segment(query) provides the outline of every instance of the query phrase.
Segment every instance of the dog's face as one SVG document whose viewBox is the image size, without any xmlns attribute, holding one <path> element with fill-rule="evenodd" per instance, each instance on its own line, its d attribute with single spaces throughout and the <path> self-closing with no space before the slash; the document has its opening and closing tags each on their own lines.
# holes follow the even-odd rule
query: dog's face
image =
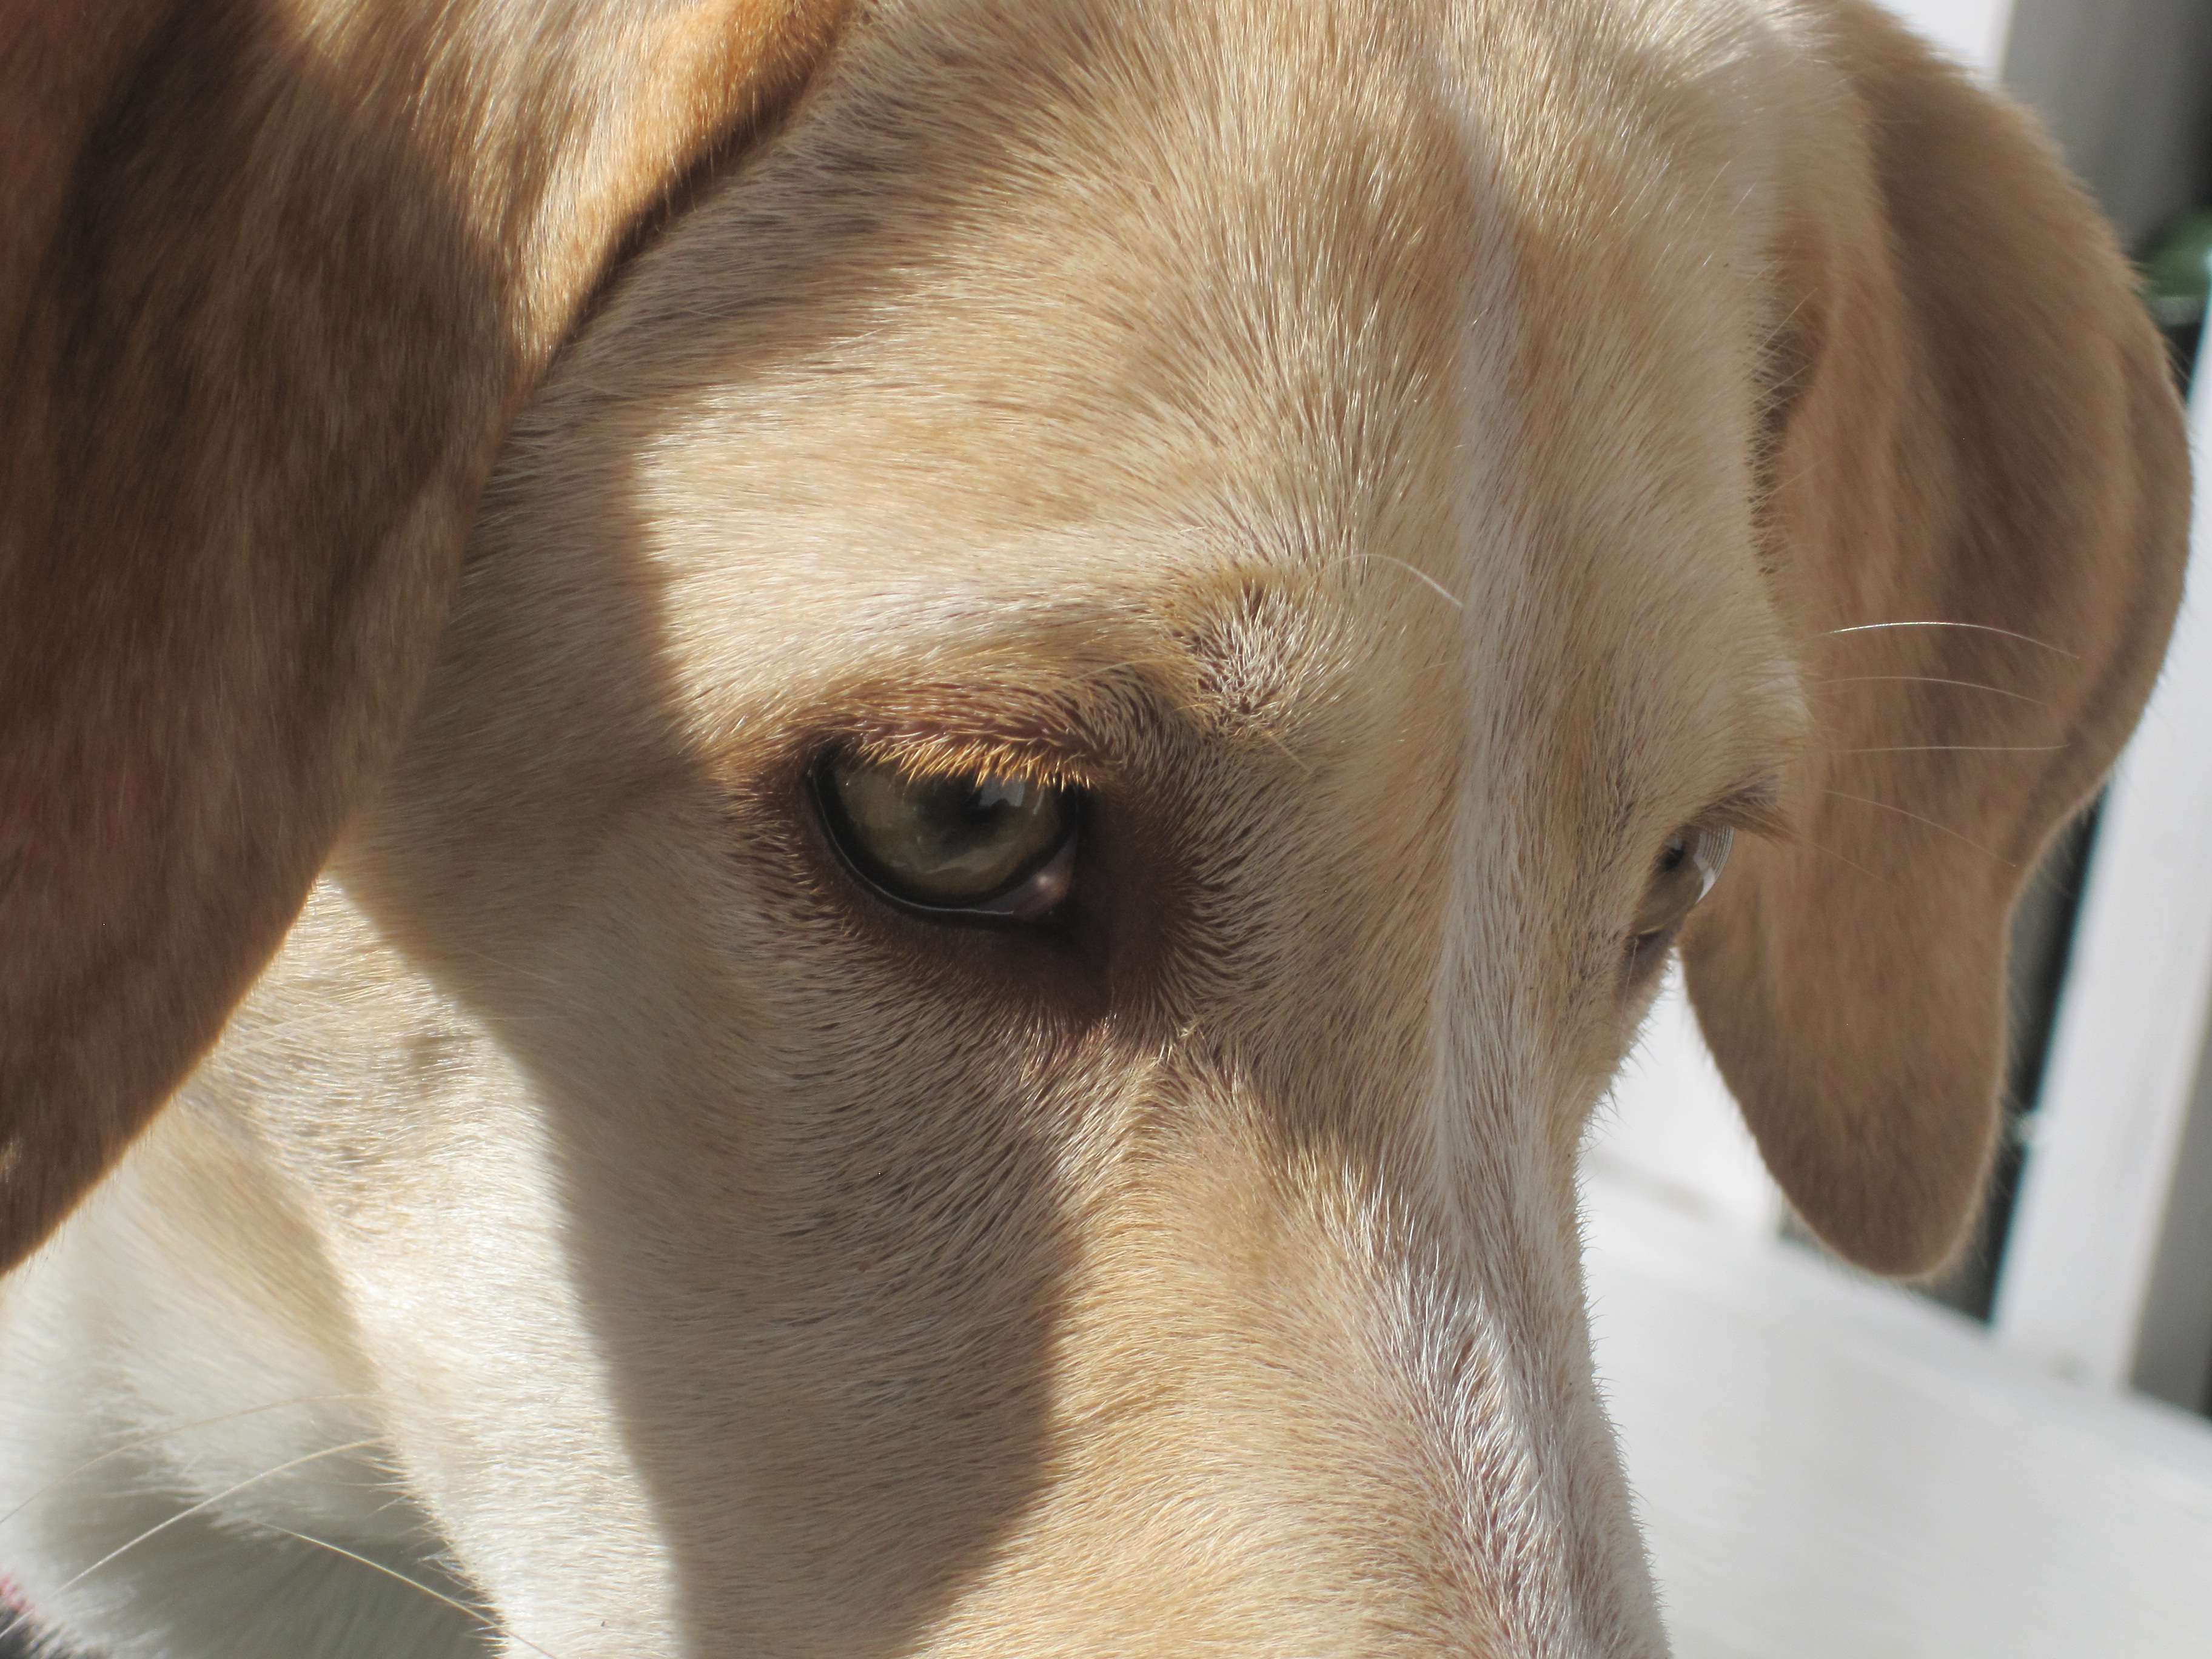
<svg viewBox="0 0 2212 1659">
<path fill-rule="evenodd" d="M 1574 1225 L 1574 1150 L 1682 919 L 1668 841 L 1741 824 L 1791 759 L 1801 702 L 1757 562 L 1749 504 L 1757 330 L 1744 223 L 1655 215 L 1613 252 L 1672 295 L 1717 253 L 1723 276 L 1677 315 L 1599 308 L 1560 343 L 1528 339 L 1517 294 L 1572 276 L 1530 270 L 1481 165 L 1493 114 L 1454 102 L 1468 42 L 1385 7 L 1346 37 L 1297 27 L 1267 49 L 1231 7 L 1143 95 L 1156 118 L 1074 129 L 1010 65 L 980 98 L 902 41 L 861 84 L 930 113 L 859 137 L 826 178 L 805 134 L 692 215 L 633 275 L 561 371 L 496 474 L 445 659 L 397 781 L 338 862 L 340 882 L 444 994 L 478 1058 L 349 1115 L 303 1101 L 278 1133 L 365 1224 L 362 1273 L 439 1305 L 370 1339 L 423 1394 L 422 1479 L 508 1441 L 524 1476 L 461 1547 L 471 1565 L 514 1546 L 518 1515 L 592 1516 L 588 1561 L 531 1547 L 496 1599 L 526 1604 L 556 1564 L 578 1601 L 636 1612 L 641 1575 L 676 1627 L 793 1651 L 1427 1651 L 1482 1632 L 1504 1652 L 1656 1652 L 1642 1567 L 1588 1371 Z M 988 830 L 1040 893 L 987 915 L 1001 870 L 936 893 L 890 866 L 902 830 L 924 837 L 935 779 L 969 794 L 994 777 L 1045 792 L 1047 817 Z M 1663 385 L 1706 418 L 1662 431 L 1638 392 Z M 1249 124 L 1208 143 L 1188 125 L 1229 109 Z M 840 784 L 888 794 L 873 817 L 842 810 Z M 1178 73 L 1241 77 L 1201 98 Z"/>
<path fill-rule="evenodd" d="M 354 823 L 286 951 L 194 1090 L 295 1183 L 400 1474 L 466 1573 L 517 1633 L 556 1652 L 1650 1654 L 1664 1649 L 1588 1360 L 1575 1215 L 1575 1148 L 1686 924 L 1737 1009 L 1832 986 L 1847 1028 L 1865 993 L 1824 965 L 1947 882 L 1978 907 L 1976 1009 L 2014 881 L 1924 849 L 1842 900 L 1801 872 L 1896 853 L 1880 813 L 1832 818 L 1871 754 L 1950 739 L 1982 707 L 1840 700 L 1831 686 L 1996 673 L 1970 642 L 1838 659 L 1830 629 L 1970 599 L 1992 627 L 2018 596 L 1820 562 L 1832 493 L 1898 495 L 1905 443 L 1818 470 L 1867 392 L 1813 368 L 1873 302 L 1820 265 L 1823 192 L 1863 216 L 1803 108 L 1841 95 L 1784 22 L 1719 5 L 1670 23 L 1661 9 L 1099 5 L 886 9 L 856 29 L 792 125 L 665 226 L 608 293 L 511 437 L 479 516 L 442 655 L 394 771 Z M 1785 1109 L 1771 1144 L 1815 1218 L 1882 1266 L 1940 1255 L 1969 1199 L 1986 1132 Z M 2080 791 L 2083 759 L 2021 786 L 1970 777 L 2017 853 Z M 1838 1166 L 1823 1136 L 1903 1146 L 1906 1174 Z M 2100 684 L 2115 742 L 2147 665 Z M 1732 834 L 1737 864 L 1692 917 Z M 1765 1037 L 1723 1054 L 1758 1074 Z"/>
</svg>

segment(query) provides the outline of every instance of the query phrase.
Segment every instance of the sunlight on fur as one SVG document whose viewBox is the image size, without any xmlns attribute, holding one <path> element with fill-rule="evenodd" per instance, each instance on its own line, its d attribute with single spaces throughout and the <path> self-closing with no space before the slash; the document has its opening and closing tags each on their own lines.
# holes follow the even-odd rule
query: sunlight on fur
<svg viewBox="0 0 2212 1659">
<path fill-rule="evenodd" d="M 16 365 L 0 522 L 0 1613 L 60 1659 L 1023 1659 L 1082 1655 L 1656 1659 L 1667 1637 L 1589 1358 L 1575 1152 L 1674 953 L 1765 1159 L 1808 1226 L 1879 1273 L 1937 1268 L 1972 1220 L 1992 1145 L 2007 917 L 2044 841 L 2099 783 L 2154 676 L 2179 587 L 2187 472 L 2163 356 L 2107 232 L 2033 127 L 1858 0 L 722 0 L 692 6 L 254 0 L 188 24 L 149 1 L 49 17 L 0 74 L 15 236 L 0 252 Z"/>
</svg>

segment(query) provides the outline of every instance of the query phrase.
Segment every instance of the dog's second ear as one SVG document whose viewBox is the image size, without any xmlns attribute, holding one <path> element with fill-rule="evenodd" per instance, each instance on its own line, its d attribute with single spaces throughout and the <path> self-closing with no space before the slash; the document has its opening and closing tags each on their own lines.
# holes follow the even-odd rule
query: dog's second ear
<svg viewBox="0 0 2212 1659">
<path fill-rule="evenodd" d="M 1749 843 L 1684 940 L 1687 980 L 1704 1030 L 1773 1172 L 1803 1219 L 1845 1256 L 1887 1273 L 1925 1273 L 1947 1261 L 1977 1212 L 1996 1127 L 2008 916 L 2048 838 L 2095 787 L 2126 737 L 2154 676 L 2178 599 L 2187 532 L 2187 455 L 2164 356 L 2106 227 L 2026 117 L 1972 87 L 1869 6 L 1842 0 L 1826 46 L 1856 100 L 1805 168 L 1779 272 L 1786 286 L 1766 509 L 1771 576 L 1800 652 L 1817 738 L 1788 787 L 1800 834 L 1794 842 Z"/>
<path fill-rule="evenodd" d="M 687 7 L 578 0 L 534 7 L 399 0 L 149 1 L 124 7 L 34 9 L 0 46 L 0 102 L 18 139 L 0 161 L 0 331 L 9 367 L 0 415 L 0 1270 L 40 1241 L 195 1063 L 282 937 L 344 818 L 393 746 L 423 678 L 479 486 L 515 410 L 622 249 L 696 170 L 785 104 L 827 43 L 838 0 L 726 0 Z"/>
</svg>

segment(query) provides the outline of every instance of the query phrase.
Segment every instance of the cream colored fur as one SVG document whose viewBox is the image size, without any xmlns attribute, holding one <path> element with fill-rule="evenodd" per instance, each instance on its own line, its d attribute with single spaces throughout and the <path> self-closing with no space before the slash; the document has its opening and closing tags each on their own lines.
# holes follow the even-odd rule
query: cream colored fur
<svg viewBox="0 0 2212 1659">
<path fill-rule="evenodd" d="M 617 264 L 512 429 L 475 515 L 457 599 L 411 726 L 222 1043 L 105 1181 L 0 1295 L 0 1559 L 61 1646 L 130 1659 L 1152 1655 L 1628 1659 L 1666 1644 L 1588 1352 L 1576 1227 L 1575 1149 L 1656 982 L 1627 935 L 1656 851 L 1683 824 L 1735 825 L 1740 858 L 1689 934 L 1694 974 L 1826 977 L 1788 860 L 1843 837 L 1878 881 L 1948 884 L 1927 921 L 1994 948 L 2026 858 L 2098 775 L 2139 706 L 2172 609 L 2182 487 L 2163 373 L 2104 235 L 2026 130 L 1857 7 L 1736 0 L 886 0 L 849 19 L 785 125 L 714 162 Z M 1098 800 L 1069 915 L 1052 928 L 946 928 L 877 903 L 828 856 L 804 777 L 827 742 L 1082 781 Z M 2015 232 L 1924 224 L 1869 110 L 1888 97 L 1971 136 L 1929 191 L 2024 200 L 2069 242 L 1985 288 L 2069 410 L 2001 468 L 1950 455 L 2002 426 L 1925 346 L 1923 302 Z M 1974 957 L 1942 1169 L 1878 1091 L 1850 1096 L 1850 1152 L 1803 1152 L 1808 1215 L 1877 1266 L 1923 1267 L 1949 1248 L 1980 1176 L 1996 981 Z M 1847 751 L 1969 743 L 1925 787 L 1969 778 L 2003 870 L 1958 878 L 1911 824 L 1832 823 Z M 1948 529 L 1826 546 L 1854 492 L 1982 523 L 1986 494 L 2045 489 L 2019 455 L 2094 501 L 2067 547 L 1985 569 Z M 2052 635 L 2079 670 L 1954 641 L 1837 635 L 1843 626 L 1932 620 Z M 1811 1017 L 1722 1048 L 1740 1079 L 1827 1040 Z M 2061 760 L 2002 727 L 2056 713 Z M 1839 685 L 1926 682 L 1870 706 Z"/>
</svg>

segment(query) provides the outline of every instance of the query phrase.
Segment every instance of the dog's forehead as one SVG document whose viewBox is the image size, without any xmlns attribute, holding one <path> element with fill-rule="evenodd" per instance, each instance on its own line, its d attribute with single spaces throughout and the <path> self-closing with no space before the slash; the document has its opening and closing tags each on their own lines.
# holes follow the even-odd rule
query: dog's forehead
<svg viewBox="0 0 2212 1659">
<path fill-rule="evenodd" d="M 767 160 L 684 221 L 627 283 L 536 422 L 564 478 L 533 510 L 569 517 L 574 489 L 618 493 L 672 600 L 671 635 L 689 674 L 724 705 L 836 698 L 840 685 L 1091 673 L 1117 659 L 1288 722 L 1332 710 L 1372 727 L 1378 697 L 1444 742 L 1471 705 L 1521 701 L 1522 682 L 1555 688 L 1514 727 L 1538 743 L 1558 723 L 1695 742 L 1787 679 L 1753 551 L 1755 327 L 1731 266 L 1757 233 L 1709 210 L 1710 246 L 1685 246 L 1680 205 L 1626 203 L 1595 251 L 1555 216 L 1551 190 L 1590 134 L 1532 137 L 1480 96 L 1435 9 L 1345 6 L 1300 15 L 1264 6 L 1209 10 L 1207 28 L 1264 32 L 1264 51 L 1173 40 L 1172 12 L 1057 8 L 1038 28 L 1091 27 L 1086 54 L 1030 37 L 1012 62 L 981 70 L 943 35 L 904 40 L 895 12 L 859 46 L 874 103 L 849 106 L 834 87 Z M 1087 83 L 1023 72 L 1024 55 L 1088 67 Z M 1674 197 L 1715 197 L 1715 176 L 1669 181 Z M 1654 151 L 1638 164 L 1665 180 L 1680 159 Z"/>
</svg>

